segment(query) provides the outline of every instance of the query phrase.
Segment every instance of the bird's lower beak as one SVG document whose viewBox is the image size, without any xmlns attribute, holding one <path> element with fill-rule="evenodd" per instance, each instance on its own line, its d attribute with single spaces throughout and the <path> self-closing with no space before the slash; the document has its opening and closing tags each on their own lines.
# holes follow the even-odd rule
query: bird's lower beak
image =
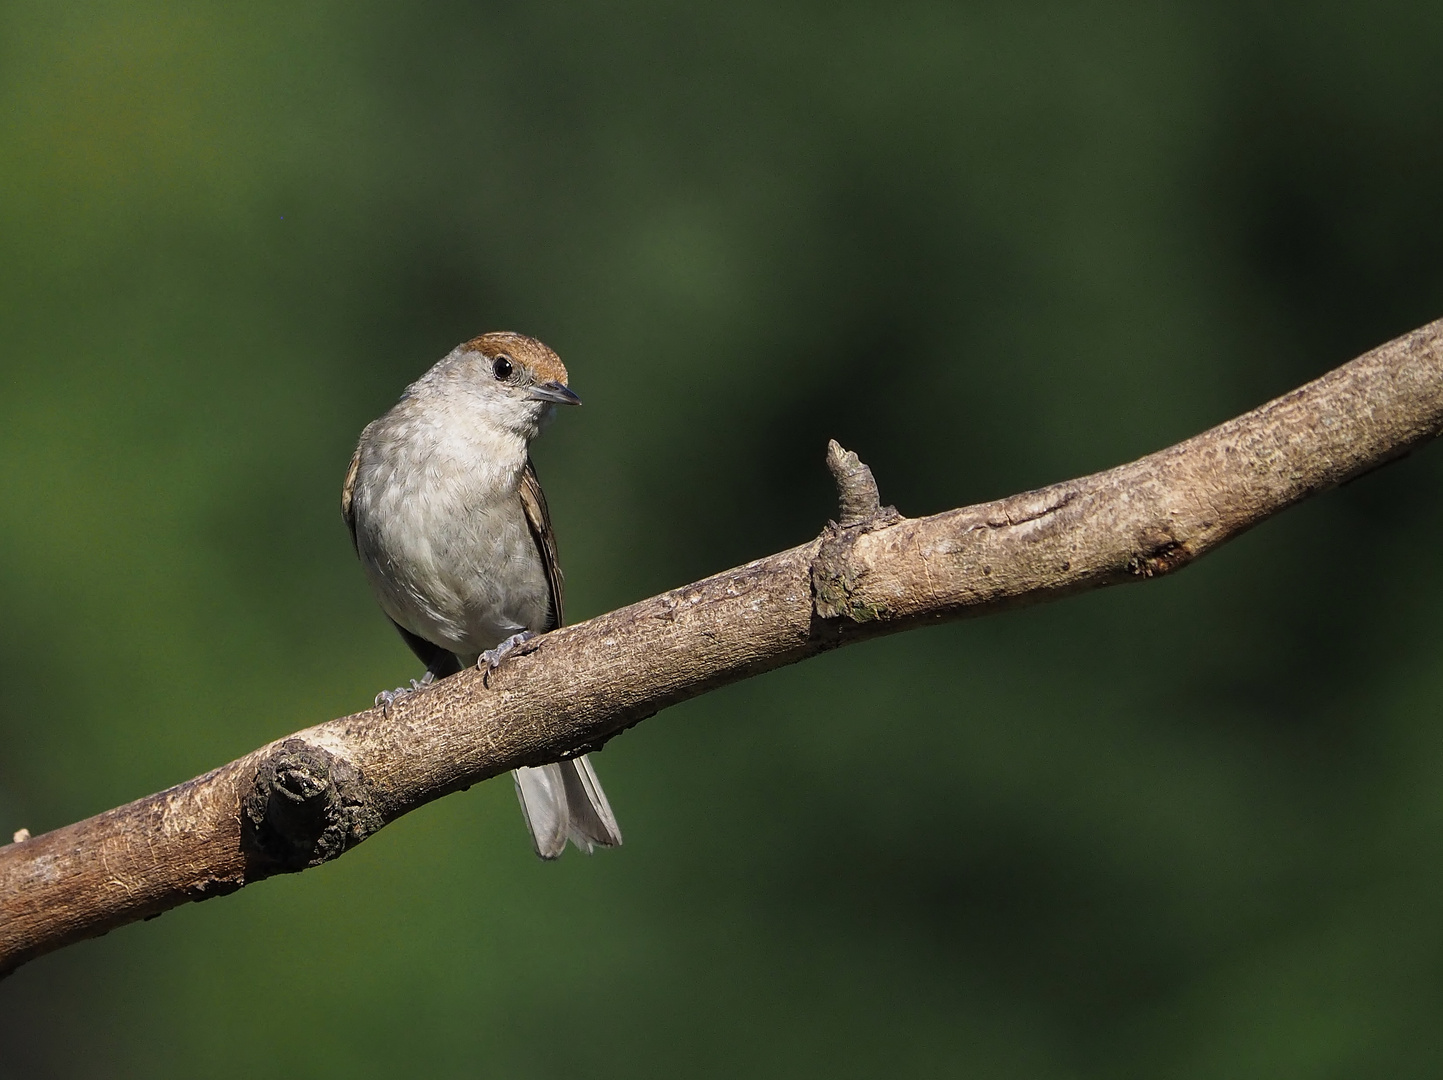
<svg viewBox="0 0 1443 1080">
<path fill-rule="evenodd" d="M 531 397 L 543 401 L 569 405 L 581 405 L 581 399 L 568 387 L 556 381 L 549 381 L 531 387 L 529 391 Z"/>
</svg>

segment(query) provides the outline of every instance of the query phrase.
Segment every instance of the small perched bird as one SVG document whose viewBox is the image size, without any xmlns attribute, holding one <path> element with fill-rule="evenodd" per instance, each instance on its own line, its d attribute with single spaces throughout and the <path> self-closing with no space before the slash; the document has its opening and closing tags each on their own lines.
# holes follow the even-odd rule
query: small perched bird
<svg viewBox="0 0 1443 1080">
<path fill-rule="evenodd" d="M 341 506 L 361 564 L 383 610 L 428 671 L 412 690 L 483 660 L 494 667 L 515 643 L 563 624 L 562 576 L 547 507 L 528 449 L 558 404 L 579 404 L 560 358 L 542 342 L 514 332 L 493 332 L 461 344 L 406 389 L 395 407 L 364 429 L 346 475 Z M 537 854 L 545 860 L 559 857 L 568 839 L 585 851 L 623 842 L 617 823 L 591 763 L 584 757 L 514 772 L 515 785 Z M 388 704 L 406 689 L 378 694 L 378 704 Z"/>
</svg>

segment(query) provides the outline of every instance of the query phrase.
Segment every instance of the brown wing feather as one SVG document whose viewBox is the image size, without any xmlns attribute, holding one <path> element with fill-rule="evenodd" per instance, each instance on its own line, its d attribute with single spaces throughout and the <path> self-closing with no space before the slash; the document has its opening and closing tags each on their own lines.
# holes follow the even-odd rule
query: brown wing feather
<svg viewBox="0 0 1443 1080">
<path fill-rule="evenodd" d="M 559 562 L 555 537 L 550 520 L 546 501 L 533 465 L 528 456 L 519 487 L 519 493 L 527 521 L 543 562 L 551 596 L 551 621 L 547 629 L 553 629 L 564 624 L 563 590 L 563 578 Z"/>
<path fill-rule="evenodd" d="M 350 461 L 344 481 L 341 502 L 341 511 L 354 545 L 358 547 L 356 536 L 356 524 L 353 503 L 354 489 L 359 467 L 360 449 L 359 444 Z"/>
</svg>

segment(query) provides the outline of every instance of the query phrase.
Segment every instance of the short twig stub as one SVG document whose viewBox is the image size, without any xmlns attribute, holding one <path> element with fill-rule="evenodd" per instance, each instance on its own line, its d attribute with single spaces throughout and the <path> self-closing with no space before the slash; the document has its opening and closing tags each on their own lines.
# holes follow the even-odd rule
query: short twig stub
<svg viewBox="0 0 1443 1080">
<path fill-rule="evenodd" d="M 838 487 L 840 515 L 837 523 L 844 527 L 859 525 L 877 516 L 880 510 L 879 490 L 870 468 L 861 461 L 855 452 L 846 450 L 834 439 L 829 441 L 826 460 Z"/>
<path fill-rule="evenodd" d="M 857 577 L 850 557 L 852 545 L 860 534 L 898 521 L 900 516 L 893 506 L 881 507 L 878 486 L 870 469 L 854 452 L 846 450 L 834 439 L 829 441 L 826 460 L 838 487 L 839 518 L 825 529 L 812 570 L 815 614 L 824 620 L 845 616 L 856 622 L 871 622 L 886 615 L 872 605 L 852 603 L 852 596 Z"/>
</svg>

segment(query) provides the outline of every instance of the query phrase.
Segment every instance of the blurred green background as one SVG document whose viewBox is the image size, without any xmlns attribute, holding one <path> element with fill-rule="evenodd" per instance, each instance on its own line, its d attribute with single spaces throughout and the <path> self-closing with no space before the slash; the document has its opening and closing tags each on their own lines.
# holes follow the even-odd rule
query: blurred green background
<svg viewBox="0 0 1443 1080">
<path fill-rule="evenodd" d="M 354 710 L 420 670 L 370 600 L 337 511 L 339 484 L 358 430 L 454 343 L 490 328 L 522 329 L 557 348 L 587 406 L 562 417 L 535 449 L 556 522 L 576 620 L 812 537 L 834 510 L 824 445 L 834 435 L 874 466 L 886 500 L 915 516 L 1129 461 L 1245 410 L 1443 312 L 1443 6 L 1414 4 L 532 4 L 26 3 L 0 4 L 0 829 L 46 830 L 183 780 L 297 728 Z M 1176 578 L 859 646 L 672 708 L 611 744 L 597 760 L 629 842 L 622 851 L 538 864 L 506 780 L 416 811 L 336 863 L 65 949 L 0 982 L 0 1070 L 6 1077 L 299 1076 L 1353 1077 L 1443 1075 L 1443 627 L 1440 623 L 1443 456 L 1434 448 L 1273 520 Z"/>
</svg>

